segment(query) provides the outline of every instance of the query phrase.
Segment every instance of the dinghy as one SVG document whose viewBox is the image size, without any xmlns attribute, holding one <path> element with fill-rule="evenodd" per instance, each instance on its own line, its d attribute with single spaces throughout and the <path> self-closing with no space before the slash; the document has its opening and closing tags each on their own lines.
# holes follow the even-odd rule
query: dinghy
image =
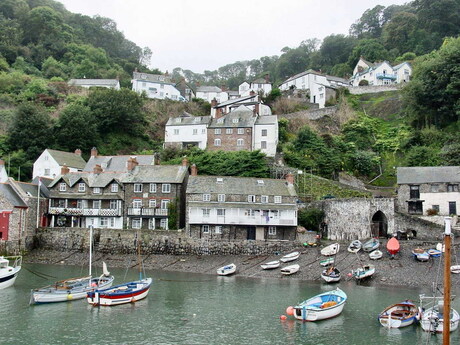
<svg viewBox="0 0 460 345">
<path fill-rule="evenodd" d="M 300 254 L 300 252 L 296 251 L 294 252 L 293 252 L 284 256 L 279 260 L 282 262 L 288 262 L 293 261 L 299 258 Z"/>
<path fill-rule="evenodd" d="M 331 257 L 320 261 L 320 265 L 325 267 L 326 266 L 334 264 L 335 259 L 332 257 Z"/>
<path fill-rule="evenodd" d="M 288 307 L 286 311 L 288 315 L 293 315 L 296 319 L 304 321 L 317 321 L 334 317 L 339 315 L 342 311 L 345 305 L 348 296 L 341 289 L 337 288 L 337 289 L 317 295 L 293 307 Z"/>
<path fill-rule="evenodd" d="M 295 264 L 288 266 L 284 267 L 281 269 L 281 273 L 284 275 L 291 275 L 299 271 L 300 267 L 300 265 L 296 264 Z"/>
<path fill-rule="evenodd" d="M 443 245 L 445 244 L 439 243 L 436 245 L 436 249 L 442 252 L 446 251 L 445 250 L 445 246 Z"/>
<path fill-rule="evenodd" d="M 321 250 L 321 254 L 325 256 L 330 256 L 335 255 L 339 252 L 340 246 L 338 243 L 334 243 L 334 244 L 329 245 Z"/>
<path fill-rule="evenodd" d="M 400 250 L 400 244 L 398 240 L 394 237 L 392 237 L 387 243 L 387 250 L 391 257 L 392 259 Z"/>
<path fill-rule="evenodd" d="M 370 264 L 366 264 L 361 267 L 357 268 L 356 270 L 352 270 L 352 273 L 353 277 L 357 280 L 362 280 L 366 278 L 370 277 L 375 273 L 375 269 L 374 265 Z"/>
<path fill-rule="evenodd" d="M 440 250 L 434 249 L 432 249 L 434 248 L 430 249 L 426 252 L 428 253 L 430 257 L 436 257 L 434 258 L 440 257 L 442 252 Z"/>
<path fill-rule="evenodd" d="M 351 242 L 347 249 L 349 252 L 356 253 L 360 251 L 362 247 L 362 242 L 358 240 L 355 240 Z"/>
<path fill-rule="evenodd" d="M 460 272 L 460 265 L 452 265 L 450 268 L 451 273 L 455 274 L 459 274 Z"/>
<path fill-rule="evenodd" d="M 339 270 L 335 267 L 334 268 L 333 266 L 328 269 L 324 270 L 323 271 L 321 275 L 322 279 L 324 279 L 327 283 L 338 282 L 339 282 L 341 278 L 341 274 Z"/>
<path fill-rule="evenodd" d="M 415 259 L 419 261 L 424 262 L 428 261 L 430 256 L 429 255 L 427 251 L 421 248 L 416 248 L 412 250 L 412 253 Z"/>
<path fill-rule="evenodd" d="M 379 240 L 375 239 L 376 238 L 372 238 L 366 242 L 362 245 L 362 249 L 366 252 L 370 252 L 379 248 L 380 243 Z"/>
<path fill-rule="evenodd" d="M 267 270 L 277 268 L 280 266 L 280 261 L 276 260 L 278 261 L 273 261 L 265 263 L 260 265 L 263 270 Z"/>
<path fill-rule="evenodd" d="M 427 332 L 438 333 L 443 333 L 444 324 L 443 311 L 444 307 L 442 297 L 429 297 L 422 295 L 420 295 L 422 306 L 423 304 L 423 300 L 429 299 L 433 299 L 435 305 L 423 311 L 420 322 L 422 329 Z M 450 332 L 455 331 L 458 327 L 460 319 L 460 315 L 455 309 L 451 308 L 450 313 Z"/>
<path fill-rule="evenodd" d="M 388 328 L 398 328 L 405 327 L 411 325 L 419 320 L 421 316 L 421 310 L 411 301 L 407 300 L 400 303 L 395 304 L 391 305 L 386 308 L 380 313 L 378 318 L 381 325 Z"/>
<path fill-rule="evenodd" d="M 369 254 L 369 258 L 373 260 L 377 260 L 382 258 L 383 254 L 380 250 L 375 250 L 370 253 Z"/>
<path fill-rule="evenodd" d="M 13 285 L 21 268 L 22 262 L 22 256 L 14 256 L 6 257 L 0 256 L 0 289 L 3 289 Z M 10 261 L 14 262 L 10 266 Z"/>
<path fill-rule="evenodd" d="M 221 267 L 217 269 L 217 274 L 223 276 L 231 275 L 231 274 L 235 273 L 236 269 L 236 265 L 233 263 L 230 264 L 222 267 Z"/>
</svg>

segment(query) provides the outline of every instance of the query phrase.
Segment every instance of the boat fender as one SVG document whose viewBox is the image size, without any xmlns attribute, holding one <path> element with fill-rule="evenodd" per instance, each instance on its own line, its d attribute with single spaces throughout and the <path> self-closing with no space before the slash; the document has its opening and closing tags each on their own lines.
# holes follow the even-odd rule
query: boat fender
<svg viewBox="0 0 460 345">
<path fill-rule="evenodd" d="M 67 298 L 68 300 L 72 300 L 73 299 L 73 295 L 70 293 L 68 293 Z"/>
</svg>

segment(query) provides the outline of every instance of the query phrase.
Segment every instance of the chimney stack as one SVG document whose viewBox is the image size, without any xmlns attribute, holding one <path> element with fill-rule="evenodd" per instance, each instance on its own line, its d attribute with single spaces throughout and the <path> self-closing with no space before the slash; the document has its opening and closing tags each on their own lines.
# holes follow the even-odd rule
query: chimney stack
<svg viewBox="0 0 460 345">
<path fill-rule="evenodd" d="M 188 165 L 188 160 L 186 156 L 185 155 L 182 161 L 182 166 L 187 167 Z"/>
<path fill-rule="evenodd" d="M 103 170 L 100 164 L 96 164 L 93 170 L 94 174 L 99 174 L 103 172 Z"/>
<path fill-rule="evenodd" d="M 214 97 L 211 101 L 211 107 L 216 107 L 218 103 L 216 99 Z"/>
<path fill-rule="evenodd" d="M 195 164 L 194 163 L 191 167 L 191 176 L 197 176 L 198 170 Z"/>
<path fill-rule="evenodd" d="M 159 153 L 155 153 L 154 156 L 154 161 L 153 165 L 160 165 L 160 157 Z"/>
<path fill-rule="evenodd" d="M 91 150 L 91 157 L 97 157 L 98 153 L 98 151 L 96 147 L 93 147 Z"/>
<path fill-rule="evenodd" d="M 70 170 L 65 163 L 64 164 L 61 168 L 61 175 L 65 175 L 69 173 L 70 171 Z"/>
<path fill-rule="evenodd" d="M 293 185 L 294 183 L 294 175 L 292 173 L 288 173 L 286 176 L 286 181 L 287 181 L 289 185 Z"/>
<path fill-rule="evenodd" d="M 250 96 L 255 96 L 256 95 L 256 91 L 255 93 L 252 89 L 250 92 Z"/>
<path fill-rule="evenodd" d="M 74 153 L 79 156 L 81 156 L 82 152 L 81 149 L 76 149 Z"/>
<path fill-rule="evenodd" d="M 136 157 L 130 157 L 127 162 L 127 168 L 128 172 L 132 171 L 138 164 Z"/>
</svg>

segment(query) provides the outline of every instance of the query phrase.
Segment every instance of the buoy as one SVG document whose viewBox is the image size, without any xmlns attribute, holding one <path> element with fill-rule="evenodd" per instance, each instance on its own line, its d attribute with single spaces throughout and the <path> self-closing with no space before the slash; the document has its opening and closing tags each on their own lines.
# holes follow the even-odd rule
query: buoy
<svg viewBox="0 0 460 345">
<path fill-rule="evenodd" d="M 92 287 L 96 287 L 98 285 L 94 282 L 92 283 L 91 284 Z"/>
<path fill-rule="evenodd" d="M 72 294 L 69 293 L 67 296 L 68 301 L 69 300 L 72 300 L 73 298 Z"/>
<path fill-rule="evenodd" d="M 286 312 L 286 314 L 291 316 L 294 315 L 294 308 L 292 306 L 288 306 L 290 307 L 287 307 Z"/>
<path fill-rule="evenodd" d="M 194 312 L 193 317 L 196 317 L 196 314 Z"/>
<path fill-rule="evenodd" d="M 282 320 L 286 320 L 287 319 L 286 315 L 281 315 L 280 318 Z"/>
<path fill-rule="evenodd" d="M 352 273 L 348 273 L 347 276 L 350 277 L 352 276 Z"/>
</svg>

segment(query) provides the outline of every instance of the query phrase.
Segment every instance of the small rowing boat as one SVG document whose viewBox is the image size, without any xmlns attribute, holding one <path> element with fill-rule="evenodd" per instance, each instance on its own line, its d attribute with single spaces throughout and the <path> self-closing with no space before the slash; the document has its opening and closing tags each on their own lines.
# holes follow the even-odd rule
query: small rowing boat
<svg viewBox="0 0 460 345">
<path fill-rule="evenodd" d="M 379 240 L 375 239 L 376 238 L 372 238 L 366 242 L 362 245 L 362 249 L 366 252 L 370 252 L 379 248 L 380 243 Z"/>
<path fill-rule="evenodd" d="M 288 262 L 293 261 L 299 258 L 300 254 L 300 252 L 296 251 L 289 254 L 283 256 L 280 260 L 282 262 Z"/>
<path fill-rule="evenodd" d="M 320 261 L 320 265 L 324 267 L 327 266 L 334 264 L 334 257 L 330 257 Z"/>
<path fill-rule="evenodd" d="M 277 261 L 273 261 L 265 263 L 260 265 L 263 270 L 267 270 L 277 268 L 280 266 L 280 261 L 276 260 Z"/>
<path fill-rule="evenodd" d="M 380 250 L 375 250 L 370 253 L 369 254 L 369 258 L 373 260 L 377 260 L 382 258 L 383 254 Z"/>
<path fill-rule="evenodd" d="M 381 325 L 388 328 L 398 328 L 405 327 L 411 325 L 419 320 L 421 316 L 421 311 L 412 301 L 407 300 L 403 301 L 403 302 L 391 305 L 386 308 L 380 313 L 378 318 Z"/>
<path fill-rule="evenodd" d="M 284 267 L 281 269 L 281 273 L 284 275 L 291 275 L 299 271 L 300 267 L 300 265 L 296 264 L 295 264 L 288 266 Z"/>
<path fill-rule="evenodd" d="M 351 242 L 347 249 L 349 252 L 356 253 L 360 251 L 362 247 L 362 242 L 358 240 L 355 240 Z"/>
<path fill-rule="evenodd" d="M 321 275 L 322 279 L 326 281 L 327 283 L 338 282 L 339 282 L 341 278 L 341 274 L 339 270 L 335 267 L 331 266 L 329 269 L 323 270 L 322 274 Z"/>
<path fill-rule="evenodd" d="M 400 244 L 396 237 L 392 237 L 387 243 L 387 250 L 391 257 L 392 259 L 400 250 Z"/>
<path fill-rule="evenodd" d="M 329 245 L 321 250 L 321 254 L 325 256 L 329 256 L 336 255 L 338 252 L 340 248 L 340 246 L 338 243 L 334 243 L 334 244 Z"/>
<path fill-rule="evenodd" d="M 217 274 L 223 276 L 231 275 L 231 274 L 235 273 L 236 269 L 236 265 L 234 263 L 218 268 L 217 270 Z"/>
</svg>

